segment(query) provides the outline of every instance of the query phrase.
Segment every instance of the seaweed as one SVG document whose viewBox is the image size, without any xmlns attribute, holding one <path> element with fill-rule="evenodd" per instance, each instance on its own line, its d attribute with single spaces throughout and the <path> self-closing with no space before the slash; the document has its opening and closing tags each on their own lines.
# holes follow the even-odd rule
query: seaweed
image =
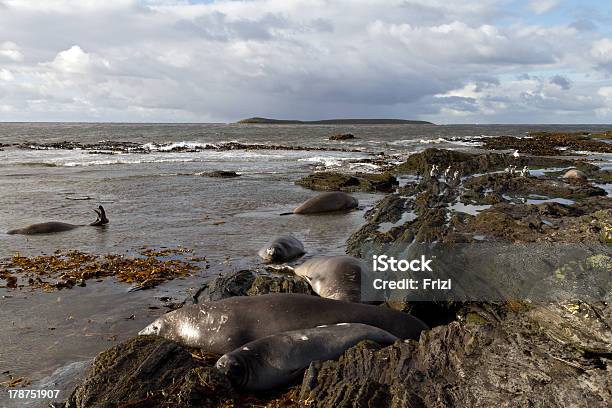
<svg viewBox="0 0 612 408">
<path fill-rule="evenodd" d="M 192 275 L 202 268 L 207 268 L 206 259 L 193 257 L 189 260 L 177 259 L 175 255 L 183 256 L 192 253 L 191 249 L 181 248 L 165 248 L 160 250 L 148 249 L 143 250 L 139 256 L 130 257 L 116 254 L 96 255 L 78 251 L 57 252 L 52 255 L 44 255 L 32 257 L 23 256 L 18 253 L 11 258 L 0 262 L 0 279 L 6 280 L 6 285 L 1 287 L 13 288 L 24 287 L 38 288 L 48 291 L 86 285 L 86 281 L 93 279 L 97 280 L 112 276 L 121 282 L 135 285 L 136 289 L 146 289 L 154 287 L 168 280 Z"/>
</svg>

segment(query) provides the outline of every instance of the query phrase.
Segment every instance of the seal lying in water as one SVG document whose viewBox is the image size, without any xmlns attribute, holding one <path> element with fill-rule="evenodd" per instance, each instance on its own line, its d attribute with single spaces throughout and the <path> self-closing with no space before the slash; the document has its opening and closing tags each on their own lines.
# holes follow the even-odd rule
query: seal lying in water
<svg viewBox="0 0 612 408">
<path fill-rule="evenodd" d="M 385 345 L 394 343 L 398 338 L 384 330 L 368 325 L 356 323 L 339 323 L 329 326 L 325 325 L 314 328 L 284 332 L 264 337 L 248 343 L 235 350 L 224 355 L 217 361 L 216 367 L 227 376 L 235 387 L 247 391 L 265 391 L 288 384 L 301 375 L 311 362 L 336 359 L 346 350 L 364 340 L 370 340 Z"/>
<path fill-rule="evenodd" d="M 258 254 L 265 262 L 272 263 L 282 263 L 297 258 L 305 253 L 303 244 L 296 238 L 292 236 L 281 236 L 275 238 L 259 250 Z"/>
<path fill-rule="evenodd" d="M 7 231 L 7 234 L 21 234 L 25 235 L 42 234 L 61 232 L 70 230 L 85 226 L 85 225 L 79 225 L 60 222 L 44 222 L 46 223 L 33 224 L 24 228 Z M 110 222 L 109 221 L 106 216 L 104 208 L 100 205 L 97 210 L 94 209 L 97 215 L 97 219 L 93 222 L 87 225 L 92 226 L 102 226 Z"/>
<path fill-rule="evenodd" d="M 294 269 L 294 273 L 305 278 L 316 293 L 321 297 L 352 302 L 361 302 L 361 280 L 362 274 L 368 273 L 365 263 L 359 259 L 349 256 L 329 256 L 327 257 L 319 257 L 311 259 L 298 266 Z"/>
<path fill-rule="evenodd" d="M 408 314 L 390 309 L 370 305 L 332 300 L 309 295 L 293 294 L 268 294 L 257 296 L 238 296 L 217 301 L 185 306 L 162 316 L 138 333 L 142 335 L 158 335 L 190 347 L 197 347 L 212 353 L 225 354 L 251 341 L 277 333 L 339 323 L 361 323 L 380 328 L 402 339 L 416 339 L 427 326 L 417 318 Z"/>
<path fill-rule="evenodd" d="M 292 214 L 309 214 L 348 210 L 355 209 L 358 205 L 358 201 L 352 196 L 343 192 L 326 192 L 318 195 L 308 200 L 293 210 Z"/>
</svg>

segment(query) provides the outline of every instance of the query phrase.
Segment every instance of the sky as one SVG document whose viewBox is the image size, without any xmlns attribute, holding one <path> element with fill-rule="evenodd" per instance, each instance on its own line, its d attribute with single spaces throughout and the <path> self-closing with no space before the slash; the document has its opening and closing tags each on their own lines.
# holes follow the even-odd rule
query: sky
<svg viewBox="0 0 612 408">
<path fill-rule="evenodd" d="M 306 120 L 332 118 L 395 118 L 428 120 L 439 123 L 612 123 L 612 1 L 514 0 L 229 0 L 207 1 L 153 0 L 0 0 L 0 121 L 173 122 L 230 122 L 253 116 Z"/>
</svg>

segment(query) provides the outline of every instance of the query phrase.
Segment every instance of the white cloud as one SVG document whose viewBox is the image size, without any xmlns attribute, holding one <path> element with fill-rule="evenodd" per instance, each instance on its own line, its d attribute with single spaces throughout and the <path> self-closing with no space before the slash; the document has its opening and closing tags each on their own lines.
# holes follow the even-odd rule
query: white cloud
<svg viewBox="0 0 612 408">
<path fill-rule="evenodd" d="M 552 10 L 557 7 L 560 2 L 559 0 L 531 0 L 529 3 L 529 9 L 538 14 L 542 14 Z"/>
<path fill-rule="evenodd" d="M 89 54 L 82 50 L 77 44 L 68 49 L 60 52 L 59 52 L 50 65 L 61 72 L 72 74 L 84 74 L 96 68 L 110 68 L 110 63 L 104 59 Z"/>
<path fill-rule="evenodd" d="M 612 40 L 608 38 L 604 38 L 594 42 L 591 48 L 591 55 L 599 62 L 607 63 L 612 61 Z"/>
<path fill-rule="evenodd" d="M 13 81 L 14 79 L 12 72 L 6 69 L 0 68 L 0 81 L 7 81 L 5 82 Z"/>
<path fill-rule="evenodd" d="M 18 46 L 14 43 L 9 41 L 7 41 L 0 44 L 0 60 L 3 58 L 14 61 L 23 61 L 23 55 L 20 50 Z"/>
</svg>

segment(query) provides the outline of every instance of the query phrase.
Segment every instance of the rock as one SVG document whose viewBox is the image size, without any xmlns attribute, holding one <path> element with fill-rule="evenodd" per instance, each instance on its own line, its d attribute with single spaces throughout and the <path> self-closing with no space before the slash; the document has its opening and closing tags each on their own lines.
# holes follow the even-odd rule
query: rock
<svg viewBox="0 0 612 408">
<path fill-rule="evenodd" d="M 352 192 L 359 191 L 374 192 L 378 191 L 387 192 L 393 191 L 398 184 L 397 179 L 389 173 L 357 173 L 353 175 L 349 175 L 336 172 L 316 172 L 301 179 L 294 182 L 298 185 L 317 191 L 337 191 Z"/>
<path fill-rule="evenodd" d="M 66 403 L 65 408 L 107 408 L 120 406 L 141 407 L 165 407 L 172 403 L 184 406 L 206 406 L 217 405 L 221 396 L 229 395 L 232 390 L 229 380 L 213 368 L 201 366 L 186 349 L 174 342 L 155 336 L 137 336 L 99 354 L 95 359 L 84 381 L 74 390 Z"/>
<path fill-rule="evenodd" d="M 342 133 L 344 134 L 339 134 L 331 135 L 329 138 L 329 140 L 346 140 L 355 139 L 355 137 L 353 134 L 349 133 Z"/>
<path fill-rule="evenodd" d="M 204 174 L 204 175 L 209 177 L 228 178 L 233 178 L 241 176 L 237 173 L 233 171 L 229 171 L 217 170 L 218 171 L 213 171 L 205 173 Z"/>
<path fill-rule="evenodd" d="M 397 342 L 391 346 L 383 348 L 373 343 L 363 342 L 347 351 L 337 361 L 313 362 L 305 374 L 299 396 L 300 402 L 312 407 L 439 407 L 443 406 L 474 407 L 508 407 L 525 406 L 548 407 L 603 407 L 610 401 L 609 374 L 606 361 L 609 356 L 611 314 L 608 305 L 579 303 L 570 307 L 566 304 L 534 306 L 513 301 L 501 307 L 475 304 L 466 309 L 460 320 L 423 333 L 419 341 Z"/>
<path fill-rule="evenodd" d="M 581 171 L 576 169 L 571 169 L 566 172 L 563 176 L 564 179 L 570 179 L 580 181 L 587 181 L 587 177 L 584 172 Z"/>
<path fill-rule="evenodd" d="M 466 190 L 463 195 L 464 198 L 470 197 L 472 202 L 482 202 L 494 204 L 505 200 L 499 200 L 499 196 L 504 195 L 516 197 L 517 196 L 527 197 L 531 195 L 550 197 L 565 198 L 575 200 L 595 196 L 606 196 L 605 190 L 588 184 L 580 183 L 577 184 L 564 182 L 557 179 L 545 177 L 521 177 L 504 173 L 497 173 L 474 177 L 465 181 L 464 186 Z M 487 196 L 491 194 L 498 195 L 487 202 Z M 583 174 L 578 170 L 573 170 Z"/>
<path fill-rule="evenodd" d="M 270 293 L 291 293 L 314 294 L 308 283 L 301 278 L 294 275 L 288 275 L 271 273 L 263 271 L 240 270 L 217 278 L 203 285 L 189 301 L 196 303 L 207 301 L 214 301 L 223 299 L 234 296 L 253 296 Z"/>
<path fill-rule="evenodd" d="M 522 153 L 544 156 L 555 156 L 572 154 L 576 151 L 588 151 L 604 153 L 612 153 L 612 145 L 603 141 L 595 140 L 591 137 L 582 133 L 562 133 L 537 132 L 529 134 L 529 138 L 521 137 L 503 136 L 488 138 L 485 139 L 485 148 L 497 150 L 515 149 Z"/>
<path fill-rule="evenodd" d="M 462 176 L 477 173 L 482 173 L 502 170 L 510 164 L 516 165 L 519 169 L 526 165 L 532 169 L 545 167 L 568 167 L 576 164 L 574 161 L 542 157 L 521 157 L 517 159 L 507 154 L 487 153 L 477 154 L 433 148 L 429 148 L 422 152 L 413 154 L 403 163 L 396 167 L 396 172 L 424 175 L 428 173 L 433 164 L 437 164 L 443 171 L 446 167 L 451 166 L 452 170 L 458 170 Z"/>
</svg>

